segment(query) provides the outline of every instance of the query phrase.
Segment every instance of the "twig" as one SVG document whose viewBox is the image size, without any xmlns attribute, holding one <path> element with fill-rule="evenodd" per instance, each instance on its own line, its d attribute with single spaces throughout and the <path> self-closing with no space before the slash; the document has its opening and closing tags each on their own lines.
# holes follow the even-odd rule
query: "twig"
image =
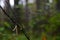
<svg viewBox="0 0 60 40">
<path fill-rule="evenodd" d="M 0 7 L 6 16 L 11 20 L 14 25 L 17 25 L 17 27 L 20 27 L 19 24 L 18 24 L 6 13 L 4 9 L 0 6 Z M 21 30 L 28 40 L 30 40 L 30 39 L 27 34 L 24 30 L 24 29 L 25 28 L 21 27 L 23 29 Z"/>
</svg>

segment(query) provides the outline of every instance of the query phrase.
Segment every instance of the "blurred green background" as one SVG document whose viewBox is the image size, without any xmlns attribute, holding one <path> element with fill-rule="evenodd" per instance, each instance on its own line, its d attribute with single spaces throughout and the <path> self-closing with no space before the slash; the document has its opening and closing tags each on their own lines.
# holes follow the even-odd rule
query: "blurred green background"
<svg viewBox="0 0 60 40">
<path fill-rule="evenodd" d="M 27 34 L 30 39 L 31 40 L 60 40 L 60 0 L 0 0 L 0 5 L 5 11 L 15 22 L 16 25 L 16 23 L 20 25 L 21 28 L 18 29 L 19 28 L 15 28 L 18 30 L 13 30 L 15 31 L 12 30 L 17 26 L 15 25 L 14 24 L 9 18 L 8 16 L 7 18 L 7 14 L 6 16 L 0 7 L 0 40 L 27 40 L 26 36 L 25 36 L 21 30 L 22 30 L 22 26 L 24 29 L 24 31 L 27 31 L 24 33 L 28 33 Z M 18 34 L 17 32 L 18 31 Z"/>
</svg>

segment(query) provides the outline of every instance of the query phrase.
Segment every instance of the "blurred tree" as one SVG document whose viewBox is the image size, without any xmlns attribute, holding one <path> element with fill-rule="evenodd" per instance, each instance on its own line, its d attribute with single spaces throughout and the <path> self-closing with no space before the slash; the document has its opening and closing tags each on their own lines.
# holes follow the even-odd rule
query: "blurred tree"
<svg viewBox="0 0 60 40">
<path fill-rule="evenodd" d="M 15 11 L 14 15 L 14 19 L 16 23 L 20 23 L 20 12 L 19 14 L 20 8 L 18 7 L 19 3 L 18 5 L 19 0 L 14 0 L 14 13 Z"/>
<path fill-rule="evenodd" d="M 57 3 L 56 4 L 57 11 L 58 9 L 60 12 L 60 0 L 56 0 Z"/>
<path fill-rule="evenodd" d="M 3 26 L 4 20 L 5 15 L 3 13 L 1 9 L 0 10 L 0 27 Z"/>
<path fill-rule="evenodd" d="M 26 31 L 28 31 L 30 29 L 29 26 L 30 14 L 31 14 L 30 11 L 28 4 L 28 0 L 25 0 L 26 3 L 25 8 L 25 15 L 24 13 L 25 17 L 24 21 L 25 20 Z"/>
<path fill-rule="evenodd" d="M 41 3 L 41 0 L 36 0 L 37 11 L 38 10 L 40 10 L 41 6 L 40 7 Z"/>
</svg>

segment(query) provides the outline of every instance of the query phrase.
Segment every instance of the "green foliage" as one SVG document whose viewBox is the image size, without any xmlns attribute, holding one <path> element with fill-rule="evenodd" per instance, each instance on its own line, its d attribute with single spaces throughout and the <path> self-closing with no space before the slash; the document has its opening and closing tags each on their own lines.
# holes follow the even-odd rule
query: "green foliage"
<svg viewBox="0 0 60 40">
<path fill-rule="evenodd" d="M 0 32 L 4 31 L 6 29 L 4 27 L 0 27 Z"/>
<path fill-rule="evenodd" d="M 51 32 L 56 31 L 56 30 L 60 25 L 60 14 L 59 13 L 55 15 L 49 19 L 49 23 L 51 23 L 46 25 L 46 30 Z"/>
<path fill-rule="evenodd" d="M 45 34 L 46 36 L 47 34 L 45 34 L 45 33 L 52 32 L 56 31 L 58 27 L 60 27 L 60 13 L 57 12 L 57 13 L 52 16 L 52 17 L 50 17 L 49 19 L 46 18 L 46 16 L 44 16 L 44 14 L 43 14 L 43 9 L 37 10 L 37 13 L 36 13 L 32 16 L 32 19 L 30 20 L 28 25 L 31 27 L 30 31 L 26 33 L 29 33 L 31 40 L 40 40 L 42 36 L 41 34 Z M 22 35 L 18 35 L 17 37 L 15 33 L 12 33 L 12 31 L 10 31 L 10 29 L 7 29 L 7 28 L 11 28 L 12 25 L 10 22 L 4 21 L 4 23 L 3 23 L 3 27 L 2 26 L 0 27 L 0 40 L 27 40 L 26 37 L 22 34 Z M 25 18 L 24 14 L 25 14 L 25 10 L 23 9 L 24 8 L 23 5 L 20 4 L 20 5 L 15 6 L 18 8 L 18 12 L 20 16 L 19 17 L 20 17 L 20 23 L 23 24 L 25 23 L 26 24 L 24 21 L 24 18 Z M 41 20 L 44 20 L 47 19 L 48 22 L 50 23 L 46 24 L 41 22 L 40 24 L 35 24 Z M 33 7 L 35 4 L 28 4 L 29 7 L 33 8 L 31 10 L 36 10 L 36 9 Z M 34 33 L 34 32 L 37 33 L 39 35 L 39 37 L 36 38 L 34 37 L 34 34 L 31 33 Z M 39 31 L 39 33 L 38 32 L 37 30 L 40 30 L 40 29 L 45 29 L 44 31 L 42 31 L 42 33 L 41 33 L 41 31 Z M 51 40 L 53 37 L 52 36 L 49 36 L 48 40 Z M 60 40 L 60 38 L 59 38 L 60 36 L 57 37 L 57 40 Z M 36 28 L 36 31 L 35 30 L 33 31 L 33 28 Z M 27 28 L 24 26 L 24 28 Z M 55 11 L 52 13 L 53 14 Z M 12 16 L 12 14 L 10 16 Z M 37 29 L 37 27 L 39 28 Z M 45 22 L 45 21 L 42 21 Z M 37 26 L 34 26 L 37 25 Z M 44 33 L 44 32 L 46 32 Z M 31 36 L 31 35 L 33 35 Z M 53 6 L 53 5 L 52 5 Z M 46 14 L 47 15 L 47 14 Z M 32 30 L 31 29 L 32 29 Z M 33 32 L 32 31 L 33 31 Z M 37 31 L 37 32 L 36 31 Z M 40 34 L 39 34 L 40 33 Z M 41 36 L 40 36 L 41 35 Z"/>
<path fill-rule="evenodd" d="M 57 25 L 58 24 L 59 26 L 60 22 L 60 14 L 56 14 L 55 16 L 51 17 L 49 21 L 52 23 Z"/>
<path fill-rule="evenodd" d="M 11 26 L 10 23 L 6 22 L 4 22 L 4 26 L 9 27 Z"/>
</svg>

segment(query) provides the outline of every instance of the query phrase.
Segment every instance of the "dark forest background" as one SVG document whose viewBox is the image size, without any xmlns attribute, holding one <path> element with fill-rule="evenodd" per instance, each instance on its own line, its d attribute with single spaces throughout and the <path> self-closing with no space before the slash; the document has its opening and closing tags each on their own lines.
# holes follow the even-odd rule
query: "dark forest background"
<svg viewBox="0 0 60 40">
<path fill-rule="evenodd" d="M 4 2 L 4 6 L 3 7 L 1 1 L 3 1 L 3 0 L 0 0 L 0 6 L 2 6 L 3 10 L 0 8 L 0 40 L 27 40 L 26 36 L 24 34 L 21 30 L 25 29 L 24 30 L 25 32 L 30 39 L 31 40 L 60 40 L 60 0 L 34 0 L 34 2 L 32 3 L 27 2 L 30 0 L 25 0 L 25 4 L 24 6 L 23 1 L 19 0 L 14 0 L 14 4 L 15 5 L 11 6 L 9 1 L 11 0 L 4 0 L 4 1 L 3 4 Z M 11 18 L 8 18 L 10 17 L 16 22 L 14 23 L 9 19 Z M 4 11 L 10 16 L 5 15 Z M 17 25 L 18 23 L 20 26 L 19 28 Z M 21 2 L 20 4 L 18 3 Z"/>
</svg>

